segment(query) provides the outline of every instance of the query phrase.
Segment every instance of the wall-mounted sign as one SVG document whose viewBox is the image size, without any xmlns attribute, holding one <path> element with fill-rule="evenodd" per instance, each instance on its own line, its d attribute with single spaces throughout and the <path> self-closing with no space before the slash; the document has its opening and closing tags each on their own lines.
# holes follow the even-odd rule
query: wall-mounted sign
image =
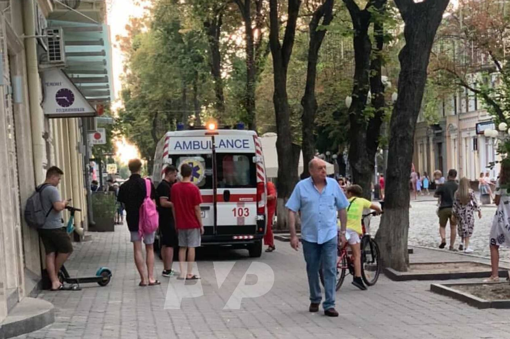
<svg viewBox="0 0 510 339">
<path fill-rule="evenodd" d="M 42 71 L 42 77 L 44 92 L 44 100 L 42 105 L 45 115 L 50 118 L 88 117 L 92 117 L 97 115 L 96 111 L 89 103 L 69 78 L 62 70 L 55 68 Z"/>
<path fill-rule="evenodd" d="M 107 173 L 110 174 L 116 174 L 117 172 L 117 165 L 115 164 L 107 164 Z"/>
<path fill-rule="evenodd" d="M 93 145 L 102 145 L 106 144 L 106 132 L 104 128 L 97 128 L 97 131 L 93 133 L 90 133 L 89 136 L 90 143 Z"/>
<path fill-rule="evenodd" d="M 493 130 L 496 128 L 494 122 L 490 121 L 486 121 L 486 122 L 477 123 L 476 126 L 476 134 L 484 134 L 484 131 L 488 129 L 492 129 Z"/>
</svg>

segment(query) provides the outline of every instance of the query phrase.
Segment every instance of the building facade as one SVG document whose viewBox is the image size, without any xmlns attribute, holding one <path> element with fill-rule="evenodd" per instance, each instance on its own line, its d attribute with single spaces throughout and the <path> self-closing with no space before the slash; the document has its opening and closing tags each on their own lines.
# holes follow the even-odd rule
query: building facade
<svg viewBox="0 0 510 339">
<path fill-rule="evenodd" d="M 88 220 L 88 167 L 86 156 L 90 147 L 86 137 L 95 124 L 91 118 L 97 115 L 97 108 L 108 104 L 112 98 L 109 73 L 111 61 L 104 52 L 89 51 L 91 42 L 80 43 L 80 36 L 74 41 L 71 33 L 67 43 L 75 49 L 68 53 L 66 62 L 58 67 L 64 79 L 71 79 L 76 101 L 80 98 L 93 108 L 86 119 L 75 113 L 60 117 L 50 115 L 47 106 L 50 101 L 59 99 L 48 97 L 43 74 L 54 66 L 48 64 L 48 27 L 70 27 L 70 30 L 100 32 L 108 37 L 108 29 L 105 25 L 106 5 L 104 0 L 70 1 L 76 4 L 75 8 L 66 5 L 67 1 L 62 1 L 64 6 L 50 0 L 0 0 L 0 117 L 0 145 L 0 162 L 3 166 L 0 175 L 3 183 L 0 187 L 0 337 L 2 337 L 2 323 L 22 300 L 39 293 L 44 254 L 37 232 L 26 225 L 23 216 L 25 202 L 39 184 L 44 183 L 46 170 L 51 166 L 58 166 L 65 172 L 59 188 L 61 196 L 66 199 L 71 198 L 74 206 L 83 211 L 75 216 L 77 230 L 87 230 Z M 90 53 L 103 57 L 99 62 L 80 64 L 82 58 L 88 58 Z M 110 41 L 109 37 L 95 43 L 109 50 Z M 86 28 L 79 28 L 84 20 L 91 20 Z M 92 74 L 85 81 L 82 73 Z M 81 5 L 86 18 L 80 14 Z M 97 70 L 99 63 L 103 69 Z M 64 220 L 68 217 L 65 211 Z"/>
<path fill-rule="evenodd" d="M 476 96 L 462 88 L 446 101 L 440 102 L 438 109 L 438 122 L 432 125 L 426 122 L 423 113 L 420 114 L 415 135 L 413 160 L 416 168 L 420 173 L 426 172 L 430 175 L 436 170 L 440 170 L 445 177 L 449 169 L 457 169 L 459 178 L 466 177 L 472 181 L 476 181 L 481 173 L 489 172 L 492 179 L 496 178 L 499 172 L 497 148 L 497 140 L 485 136 L 482 131 L 488 128 L 495 129 L 492 118 L 483 107 Z"/>
</svg>

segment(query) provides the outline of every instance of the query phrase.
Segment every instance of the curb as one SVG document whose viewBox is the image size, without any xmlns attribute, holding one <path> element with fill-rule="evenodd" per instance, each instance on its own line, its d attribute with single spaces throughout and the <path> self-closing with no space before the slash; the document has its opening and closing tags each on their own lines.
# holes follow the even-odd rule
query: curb
<svg viewBox="0 0 510 339">
<path fill-rule="evenodd" d="M 0 325 L 0 338 L 5 339 L 14 337 L 36 331 L 51 324 L 55 321 L 54 306 L 50 303 L 44 300 L 27 297 L 17 304 Z"/>
</svg>

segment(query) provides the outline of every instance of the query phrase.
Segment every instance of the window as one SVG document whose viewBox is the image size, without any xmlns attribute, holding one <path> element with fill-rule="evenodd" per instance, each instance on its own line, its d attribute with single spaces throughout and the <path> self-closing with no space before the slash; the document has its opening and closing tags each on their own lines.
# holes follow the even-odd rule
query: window
<svg viewBox="0 0 510 339">
<path fill-rule="evenodd" d="M 478 141 L 477 137 L 473 137 L 472 148 L 473 151 L 478 151 Z"/>
<path fill-rule="evenodd" d="M 199 188 L 204 189 L 212 189 L 213 187 L 212 155 L 213 154 L 202 154 L 198 155 L 175 156 L 171 158 L 178 169 L 183 162 L 188 163 L 192 168 L 192 182 L 196 184 Z"/>
<path fill-rule="evenodd" d="M 218 184 L 218 188 L 251 188 L 257 186 L 256 175 L 256 165 L 253 161 L 254 154 L 243 154 L 217 153 Z"/>
</svg>

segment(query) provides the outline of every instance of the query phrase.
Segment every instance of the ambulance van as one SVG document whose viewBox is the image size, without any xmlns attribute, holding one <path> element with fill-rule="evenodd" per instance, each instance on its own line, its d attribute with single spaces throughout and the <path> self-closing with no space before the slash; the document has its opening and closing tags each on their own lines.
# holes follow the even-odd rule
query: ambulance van
<svg viewBox="0 0 510 339">
<path fill-rule="evenodd" d="M 232 248 L 247 248 L 251 257 L 260 257 L 262 252 L 262 242 L 266 229 L 267 212 L 266 203 L 266 180 L 264 159 L 260 140 L 255 131 L 218 129 L 211 128 L 202 130 L 198 129 L 182 131 L 169 132 L 161 139 L 156 150 L 153 177 L 156 182 L 162 178 L 162 172 L 166 166 L 171 164 L 179 168 L 185 163 L 192 167 L 192 182 L 197 185 L 202 195 L 201 215 L 204 227 L 204 233 L 202 237 L 202 246 L 228 246 Z"/>
</svg>

